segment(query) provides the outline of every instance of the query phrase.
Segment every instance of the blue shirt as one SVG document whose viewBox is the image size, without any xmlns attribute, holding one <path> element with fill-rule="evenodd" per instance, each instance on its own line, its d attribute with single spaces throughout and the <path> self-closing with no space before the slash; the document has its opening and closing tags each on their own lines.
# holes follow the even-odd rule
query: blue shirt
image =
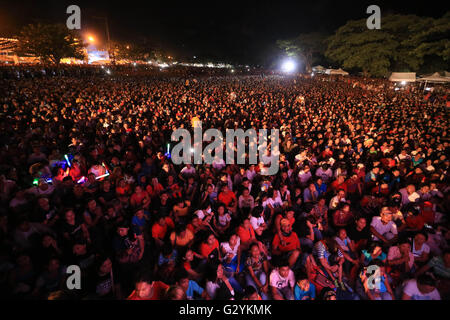
<svg viewBox="0 0 450 320">
<path fill-rule="evenodd" d="M 300 289 L 300 288 L 297 283 L 294 288 L 294 294 L 295 300 L 311 300 L 315 299 L 316 295 L 316 291 L 315 286 L 314 284 L 310 282 L 310 286 L 308 291 L 304 291 Z M 303 298 L 308 297 L 305 299 Z"/>
<path fill-rule="evenodd" d="M 189 280 L 189 283 L 188 288 L 186 292 L 186 295 L 188 300 L 192 300 L 194 299 L 194 295 L 195 293 L 200 296 L 203 294 L 204 289 L 197 284 L 198 283 L 192 280 Z"/>
<path fill-rule="evenodd" d="M 367 250 L 362 250 L 362 252 L 364 256 L 365 263 L 369 263 L 373 260 L 370 252 L 366 251 Z M 382 252 L 376 259 L 382 261 L 384 261 L 387 257 L 386 253 Z"/>
<path fill-rule="evenodd" d="M 317 190 L 319 194 L 320 195 L 326 193 L 327 189 L 327 185 L 324 183 L 323 182 L 320 186 L 316 183 L 315 185 Z"/>
<path fill-rule="evenodd" d="M 164 264 L 169 263 L 171 261 L 175 262 L 177 258 L 177 251 L 178 250 L 174 249 L 170 257 L 165 257 L 162 253 L 159 255 L 158 264 L 160 266 Z"/>
<path fill-rule="evenodd" d="M 144 217 L 141 219 L 140 220 L 137 216 L 133 216 L 132 220 L 132 224 L 139 227 L 144 227 L 146 223 L 146 219 Z"/>
</svg>

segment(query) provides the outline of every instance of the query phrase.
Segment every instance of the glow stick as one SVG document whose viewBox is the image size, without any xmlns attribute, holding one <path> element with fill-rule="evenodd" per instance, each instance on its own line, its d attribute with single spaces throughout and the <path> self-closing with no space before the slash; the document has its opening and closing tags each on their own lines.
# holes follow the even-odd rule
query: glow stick
<svg viewBox="0 0 450 320">
<path fill-rule="evenodd" d="M 95 178 L 97 180 L 101 179 L 102 178 L 106 177 L 110 175 L 109 172 L 103 175 L 101 175 Z"/>
<path fill-rule="evenodd" d="M 107 167 L 104 163 L 103 161 L 102 164 L 102 165 L 105 169 L 107 174 L 109 174 L 109 171 Z"/>
<path fill-rule="evenodd" d="M 64 156 L 67 163 L 70 168 L 71 166 L 71 164 L 67 155 L 66 153 Z"/>
</svg>

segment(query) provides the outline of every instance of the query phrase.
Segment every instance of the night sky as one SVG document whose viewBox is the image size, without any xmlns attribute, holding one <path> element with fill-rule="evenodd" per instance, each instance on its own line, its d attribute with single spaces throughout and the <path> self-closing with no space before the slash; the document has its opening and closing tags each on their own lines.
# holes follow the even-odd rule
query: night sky
<svg viewBox="0 0 450 320">
<path fill-rule="evenodd" d="M 415 14 L 421 16 L 441 17 L 449 8 L 444 2 L 431 0 L 416 2 L 402 0 L 398 1 L 357 0 L 351 1 L 323 1 L 319 0 L 303 1 L 274 1 L 262 0 L 256 1 L 236 0 L 218 1 L 169 1 L 135 1 L 131 0 L 116 2 L 110 1 L 46 0 L 22 1 L 0 0 L 0 36 L 14 35 L 22 25 L 32 22 L 65 22 L 68 16 L 65 12 L 68 5 L 77 4 L 81 9 L 82 31 L 94 33 L 98 38 L 105 38 L 104 24 L 92 16 L 108 16 L 111 39 L 131 42 L 145 40 L 157 47 L 181 60 L 195 55 L 200 59 L 211 59 L 225 62 L 247 64 L 267 64 L 279 54 L 275 44 L 276 40 L 292 37 L 305 32 L 319 31 L 331 33 L 348 20 L 366 18 L 366 8 L 373 3 L 380 6 L 382 15 L 390 13 Z"/>
</svg>

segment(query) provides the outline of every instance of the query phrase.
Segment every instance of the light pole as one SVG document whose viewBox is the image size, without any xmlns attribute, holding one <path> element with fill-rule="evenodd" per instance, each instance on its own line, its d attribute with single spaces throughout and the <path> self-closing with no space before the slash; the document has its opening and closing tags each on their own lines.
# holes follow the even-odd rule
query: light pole
<svg viewBox="0 0 450 320">
<path fill-rule="evenodd" d="M 93 18 L 103 20 L 105 21 L 105 26 L 107 38 L 107 50 L 109 55 L 112 60 L 113 66 L 115 63 L 114 53 L 115 52 L 111 51 L 110 41 L 110 37 L 108 21 L 107 17 L 101 17 L 93 16 Z"/>
</svg>

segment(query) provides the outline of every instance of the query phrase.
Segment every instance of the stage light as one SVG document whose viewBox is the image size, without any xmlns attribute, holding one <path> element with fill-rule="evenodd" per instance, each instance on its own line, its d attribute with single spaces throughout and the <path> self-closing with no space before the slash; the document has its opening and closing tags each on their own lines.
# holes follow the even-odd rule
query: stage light
<svg viewBox="0 0 450 320">
<path fill-rule="evenodd" d="M 406 81 L 401 81 L 401 85 L 406 85 Z"/>
<path fill-rule="evenodd" d="M 291 73 L 295 71 L 296 67 L 296 65 L 294 61 L 290 59 L 288 60 L 287 60 L 282 63 L 281 70 L 286 73 Z"/>
</svg>

